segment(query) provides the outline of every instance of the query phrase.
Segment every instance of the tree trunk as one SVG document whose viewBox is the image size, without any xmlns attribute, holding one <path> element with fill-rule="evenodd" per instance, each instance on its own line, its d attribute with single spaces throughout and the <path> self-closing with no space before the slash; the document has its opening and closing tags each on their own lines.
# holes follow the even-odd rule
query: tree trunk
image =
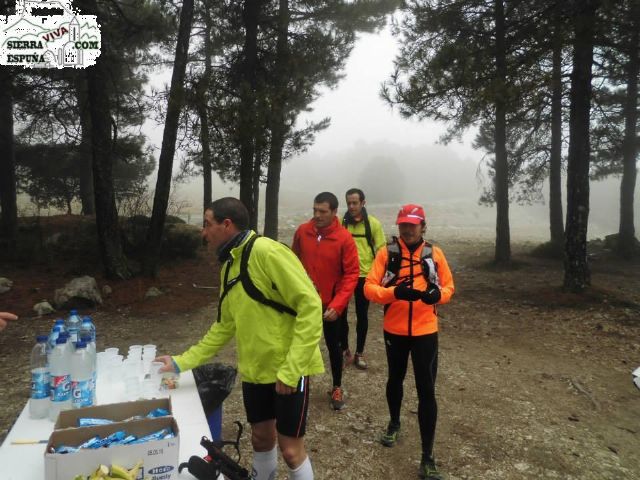
<svg viewBox="0 0 640 480">
<path fill-rule="evenodd" d="M 245 41 L 243 49 L 243 62 L 240 83 L 240 116 L 239 120 L 240 150 L 240 199 L 249 211 L 250 228 L 255 229 L 256 225 L 254 219 L 257 219 L 253 185 L 255 149 L 255 140 L 257 128 L 256 123 L 256 91 L 257 81 L 256 77 L 257 55 L 257 34 L 258 22 L 262 0 L 245 0 L 243 8 L 243 20 L 245 28 Z"/>
<path fill-rule="evenodd" d="M 509 214 L 508 160 L 506 146 L 506 101 L 505 97 L 506 83 L 506 57 L 504 9 L 503 0 L 495 0 L 496 46 L 495 56 L 496 62 L 495 118 L 495 187 L 497 218 L 496 223 L 495 263 L 500 264 L 508 264 L 511 260 Z"/>
<path fill-rule="evenodd" d="M 620 190 L 620 220 L 618 240 L 618 251 L 623 257 L 630 258 L 638 249 L 638 242 L 635 237 L 634 214 L 634 196 L 637 174 L 636 162 L 637 154 L 638 90 L 639 60 L 640 26 L 640 6 L 637 1 L 632 2 L 630 19 L 633 30 L 628 45 L 628 62 L 626 66 L 627 88 L 624 108 L 625 128 L 623 143 L 623 172 Z"/>
<path fill-rule="evenodd" d="M 0 208 L 2 213 L 0 221 L 0 249 L 5 249 L 6 253 L 11 253 L 15 250 L 17 235 L 17 202 L 13 123 L 13 69 L 3 65 L 0 69 L 0 188 Z"/>
<path fill-rule="evenodd" d="M 146 252 L 143 268 L 146 275 L 155 277 L 168 204 L 179 117 L 184 103 L 184 83 L 193 13 L 194 0 L 184 0 L 181 11 L 175 57 L 162 142 L 152 214 L 146 238 Z"/>
<path fill-rule="evenodd" d="M 272 101 L 270 121 L 271 137 L 267 175 L 267 182 L 265 196 L 265 216 L 264 235 L 277 241 L 278 235 L 279 189 L 282 164 L 282 155 L 286 133 L 285 114 L 286 90 L 289 66 L 288 53 L 289 8 L 288 0 L 279 0 L 278 23 L 278 34 L 276 48 L 276 55 L 274 83 L 274 93 Z"/>
<path fill-rule="evenodd" d="M 254 202 L 255 208 L 250 213 L 250 225 L 254 225 L 254 229 L 257 231 L 258 216 L 259 198 L 260 179 L 261 175 L 262 152 L 262 148 L 263 142 L 259 142 L 256 146 L 256 150 L 253 169 L 253 183 L 252 185 Z"/>
<path fill-rule="evenodd" d="M 212 202 L 212 172 L 208 115 L 208 93 L 212 67 L 211 59 L 214 54 L 211 39 L 212 25 L 210 8 L 208 3 L 204 1 L 205 29 L 204 47 L 205 59 L 205 67 L 203 75 L 198 86 L 198 98 L 197 107 L 200 120 L 200 137 L 202 149 L 203 189 L 203 211 L 207 209 Z"/>
<path fill-rule="evenodd" d="M 550 226 L 550 241 L 553 246 L 561 249 L 563 244 L 564 236 L 561 180 L 562 158 L 562 53 L 563 47 L 562 26 L 558 14 L 554 23 L 552 62 L 551 97 L 551 147 L 549 165 L 549 204 Z"/>
<path fill-rule="evenodd" d="M 575 293 L 583 292 L 591 283 L 590 272 L 587 259 L 587 235 L 589 208 L 590 122 L 590 110 L 594 33 L 596 18 L 596 11 L 599 5 L 599 0 L 574 0 L 574 39 L 573 70 L 571 75 L 570 110 L 570 134 L 567 179 L 567 212 L 565 234 L 564 288 Z"/>
<path fill-rule="evenodd" d="M 88 103 L 87 81 L 85 75 L 77 75 L 75 78 L 76 95 L 78 104 L 80 119 L 81 131 L 81 142 L 79 151 L 80 157 L 80 167 L 79 176 L 80 195 L 83 215 L 91 215 L 95 214 L 95 210 L 91 154 L 91 118 Z"/>
<path fill-rule="evenodd" d="M 110 101 L 110 86 L 106 80 L 110 77 L 106 63 L 109 55 L 107 42 L 103 36 L 101 48 L 102 52 L 95 65 L 86 69 L 87 83 L 91 129 L 93 176 L 95 199 L 96 222 L 101 256 L 106 276 L 112 279 L 125 279 L 131 276 L 125 255 L 122 250 L 121 237 L 116 206 L 112 174 L 113 161 L 112 142 L 112 125 Z M 87 14 L 97 14 L 98 10 L 94 0 L 86 0 Z"/>
</svg>

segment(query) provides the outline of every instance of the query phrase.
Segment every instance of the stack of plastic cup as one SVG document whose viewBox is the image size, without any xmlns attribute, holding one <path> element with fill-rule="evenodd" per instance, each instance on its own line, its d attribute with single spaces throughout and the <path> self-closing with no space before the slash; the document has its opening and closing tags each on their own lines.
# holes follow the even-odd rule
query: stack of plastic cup
<svg viewBox="0 0 640 480">
<path fill-rule="evenodd" d="M 156 346 L 152 344 L 148 344 L 143 346 L 143 352 L 142 356 L 144 375 L 150 373 L 150 367 L 152 362 L 156 356 Z"/>
<path fill-rule="evenodd" d="M 143 347 L 140 345 L 132 345 L 129 347 L 127 359 L 131 361 L 130 367 L 133 368 L 140 380 L 144 377 L 144 368 L 142 362 L 142 353 Z"/>
<path fill-rule="evenodd" d="M 103 352 L 97 353 L 96 359 L 97 377 L 96 394 L 99 404 L 118 402 L 123 399 L 124 387 L 122 383 L 122 377 L 123 369 L 122 364 L 123 356 L 119 355 L 117 348 L 108 348 Z"/>
</svg>

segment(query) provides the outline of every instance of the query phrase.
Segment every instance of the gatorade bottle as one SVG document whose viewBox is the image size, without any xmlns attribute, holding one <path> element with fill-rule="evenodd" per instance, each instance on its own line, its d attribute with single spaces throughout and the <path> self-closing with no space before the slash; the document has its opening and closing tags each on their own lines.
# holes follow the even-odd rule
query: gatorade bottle
<svg viewBox="0 0 640 480">
<path fill-rule="evenodd" d="M 66 339 L 59 337 L 56 341 L 56 346 L 51 352 L 49 360 L 50 382 L 50 397 L 49 418 L 53 421 L 55 421 L 60 411 L 69 409 L 71 406 L 71 392 L 70 369 L 70 363 L 66 345 Z"/>
<path fill-rule="evenodd" d="M 30 417 L 36 419 L 45 418 L 48 412 L 50 400 L 49 399 L 49 371 L 47 355 L 48 345 L 48 339 L 47 335 L 37 335 L 37 342 L 33 348 L 31 354 L 31 394 L 29 404 L 29 409 Z"/>
<path fill-rule="evenodd" d="M 96 396 L 97 374 L 97 355 L 95 343 L 94 341 L 91 341 L 91 337 L 87 336 L 81 337 L 81 341 L 86 344 L 87 351 L 91 359 L 92 377 L 92 383 L 91 387 L 93 395 L 93 404 L 96 405 Z"/>
<path fill-rule="evenodd" d="M 94 324 L 90 316 L 86 316 L 82 319 L 82 323 L 80 327 L 80 338 L 87 336 L 87 335 L 91 337 L 91 341 L 96 342 L 96 329 Z"/>
<path fill-rule="evenodd" d="M 59 338 L 64 340 L 65 344 L 65 351 L 68 359 L 70 362 L 71 356 L 75 350 L 75 346 L 74 345 L 71 341 L 68 332 L 61 332 L 59 336 Z"/>
<path fill-rule="evenodd" d="M 59 318 L 55 320 L 54 327 L 56 326 L 60 326 L 61 327 L 61 331 L 64 332 L 66 331 L 65 322 L 65 320 L 61 318 Z"/>
<path fill-rule="evenodd" d="M 66 322 L 66 329 L 69 334 L 70 340 L 74 345 L 79 339 L 79 332 L 81 324 L 82 323 L 77 311 L 75 309 L 70 311 L 70 315 Z"/>
<path fill-rule="evenodd" d="M 92 376 L 92 358 L 87 350 L 86 345 L 82 340 L 76 343 L 76 349 L 72 356 L 71 365 L 71 374 L 72 408 L 80 408 L 93 405 Z"/>
<path fill-rule="evenodd" d="M 49 346 L 49 351 L 53 350 L 54 349 L 56 344 L 56 340 L 58 339 L 61 332 L 61 326 L 57 324 L 52 328 L 52 330 L 48 338 Z"/>
</svg>

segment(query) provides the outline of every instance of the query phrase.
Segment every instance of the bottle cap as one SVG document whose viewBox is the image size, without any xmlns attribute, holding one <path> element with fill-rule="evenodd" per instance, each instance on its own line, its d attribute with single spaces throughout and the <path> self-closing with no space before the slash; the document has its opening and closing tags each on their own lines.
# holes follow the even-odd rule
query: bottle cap
<svg viewBox="0 0 640 480">
<path fill-rule="evenodd" d="M 43 343 L 48 341 L 48 336 L 46 335 L 37 335 L 37 337 L 36 338 L 38 343 Z"/>
<path fill-rule="evenodd" d="M 59 318 L 55 320 L 55 325 L 63 325 L 64 323 L 64 319 L 60 318 Z"/>
<path fill-rule="evenodd" d="M 83 322 L 88 322 L 92 323 L 92 318 L 89 316 L 84 316 L 83 318 Z"/>
<path fill-rule="evenodd" d="M 55 325 L 52 330 L 55 332 L 60 332 L 61 330 L 61 326 L 59 325 Z"/>
<path fill-rule="evenodd" d="M 70 315 L 77 315 L 78 313 L 76 309 L 72 309 L 71 311 L 70 309 Z"/>
</svg>

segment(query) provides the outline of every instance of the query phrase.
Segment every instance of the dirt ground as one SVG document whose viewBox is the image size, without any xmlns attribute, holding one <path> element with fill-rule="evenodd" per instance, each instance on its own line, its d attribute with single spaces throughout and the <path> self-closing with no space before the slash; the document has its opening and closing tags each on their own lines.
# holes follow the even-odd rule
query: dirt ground
<svg viewBox="0 0 640 480">
<path fill-rule="evenodd" d="M 439 239 L 453 269 L 457 291 L 451 303 L 441 309 L 440 351 L 437 390 L 439 413 L 435 455 L 440 466 L 450 479 L 640 479 L 640 392 L 632 383 L 631 371 L 640 365 L 640 262 L 622 262 L 603 251 L 592 257 L 593 290 L 582 296 L 561 293 L 562 267 L 559 261 L 537 259 L 526 254 L 531 245 L 514 245 L 514 257 L 519 267 L 506 271 L 486 266 L 492 257 L 492 242 L 453 237 Z M 401 440 L 395 448 L 384 448 L 376 441 L 388 420 L 384 391 L 386 375 L 381 308 L 372 305 L 366 353 L 371 368 L 365 372 L 348 367 L 344 377 L 347 407 L 338 413 L 329 408 L 330 375 L 326 373 L 312 379 L 307 444 L 317 478 L 371 479 L 376 480 L 415 478 L 420 457 L 416 395 L 411 369 L 405 382 Z M 93 314 L 98 330 L 98 349 L 113 346 L 124 348 L 133 343 L 156 343 L 160 353 L 179 353 L 201 337 L 215 317 L 217 290 L 194 289 L 193 284 L 217 286 L 214 261 L 204 251 L 198 259 L 163 267 L 158 281 L 138 279 L 110 284 L 114 293 Z M 3 269 L 0 274 L 13 279 L 15 289 L 0 297 L 1 309 L 16 310 L 23 318 L 0 335 L 0 399 L 0 441 L 4 438 L 29 396 L 28 356 L 35 334 L 49 329 L 55 315 L 32 319 L 31 305 L 44 297 L 52 297 L 52 288 L 62 283 L 55 271 L 42 272 Z M 224 405 L 224 433 L 231 439 L 235 434 L 232 423 L 236 418 L 246 423 L 238 384 Z M 164 296 L 145 300 L 143 295 L 151 284 L 165 291 Z M 248 466 L 251 458 L 248 435 L 242 439 L 243 463 Z M 234 350 L 231 344 L 220 354 L 217 360 L 234 363 Z M 352 340 L 355 333 L 353 311 L 351 307 Z M 281 465 L 279 479 L 287 478 Z M 98 275 L 98 284 L 107 283 Z M 326 349 L 322 348 L 328 369 Z"/>
</svg>

